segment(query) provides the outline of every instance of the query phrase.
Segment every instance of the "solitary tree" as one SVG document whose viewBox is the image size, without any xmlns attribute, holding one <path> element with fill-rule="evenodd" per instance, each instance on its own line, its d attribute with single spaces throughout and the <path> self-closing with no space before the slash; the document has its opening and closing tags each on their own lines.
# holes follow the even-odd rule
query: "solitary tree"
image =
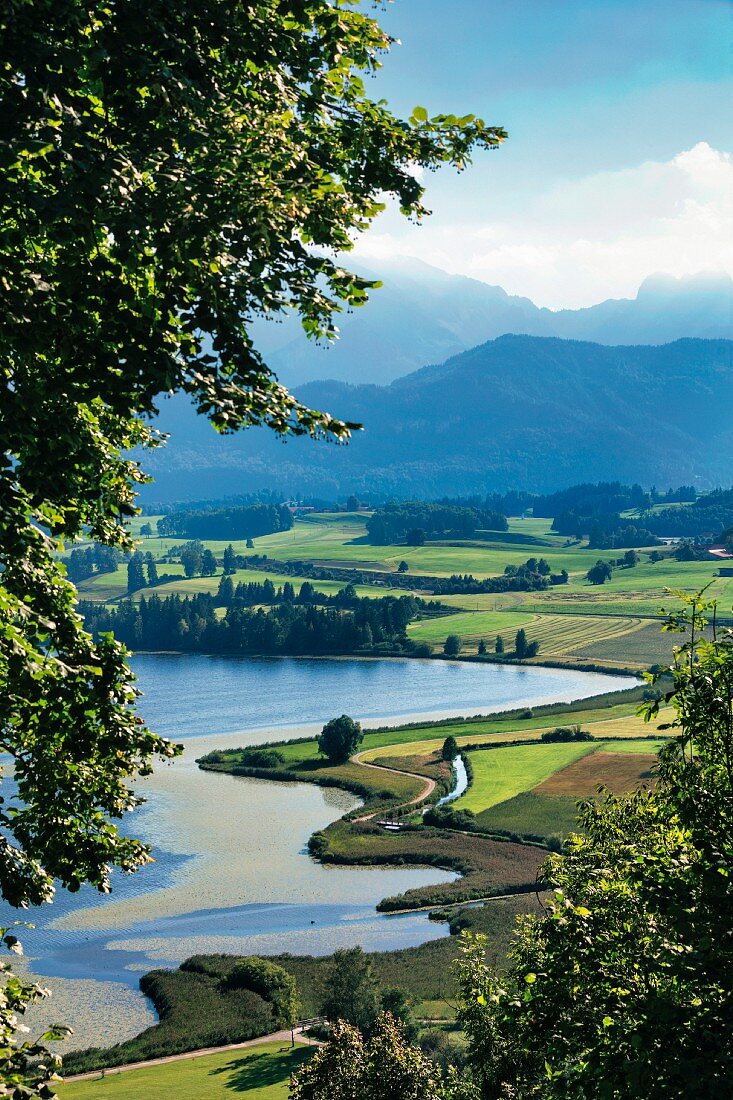
<svg viewBox="0 0 733 1100">
<path fill-rule="evenodd" d="M 523 659 L 527 654 L 527 649 L 528 645 L 526 631 L 521 627 L 517 632 L 515 638 L 515 654 L 519 659 Z"/>
<path fill-rule="evenodd" d="M 320 753 L 328 758 L 329 762 L 333 764 L 343 763 L 355 752 L 363 738 L 362 728 L 359 722 L 344 714 L 338 718 L 331 719 L 323 728 L 317 739 Z"/>
<path fill-rule="evenodd" d="M 153 559 L 152 554 L 148 553 L 146 556 L 146 564 L 147 582 L 149 586 L 155 586 L 159 580 L 156 562 Z"/>
<path fill-rule="evenodd" d="M 405 990 L 398 988 L 389 988 L 382 991 L 381 996 L 381 1006 L 382 1012 L 387 1013 L 400 1025 L 405 1038 L 413 1042 L 417 1039 L 419 1032 L 419 1027 L 413 1016 L 414 1000 Z"/>
<path fill-rule="evenodd" d="M 127 568 L 127 592 L 131 594 L 146 586 L 146 582 L 144 570 L 144 559 L 141 552 L 137 551 L 130 558 Z"/>
<path fill-rule="evenodd" d="M 225 986 L 226 990 L 243 989 L 250 990 L 258 994 L 272 1006 L 274 1026 L 292 1028 L 297 1021 L 299 1005 L 295 978 L 280 966 L 267 959 L 255 957 L 244 957 L 235 965 L 226 977 Z"/>
<path fill-rule="evenodd" d="M 481 639 L 478 644 L 478 648 L 477 649 L 478 655 L 485 655 L 487 651 L 486 643 L 484 639 Z"/>
<path fill-rule="evenodd" d="M 236 554 L 232 545 L 230 543 L 225 549 L 223 553 L 223 570 L 224 574 L 232 574 L 236 572 Z"/>
<path fill-rule="evenodd" d="M 449 634 L 446 638 L 443 648 L 444 655 L 455 656 L 460 652 L 462 644 L 461 639 L 457 634 Z"/>
<path fill-rule="evenodd" d="M 502 635 L 497 635 L 495 642 L 495 652 L 498 654 L 503 654 L 505 649 L 504 641 Z"/>
<path fill-rule="evenodd" d="M 308 581 L 304 581 L 301 585 L 299 590 L 298 599 L 300 603 L 313 603 L 315 599 L 315 589 L 312 583 Z"/>
<path fill-rule="evenodd" d="M 452 762 L 458 755 L 459 751 L 458 744 L 455 737 L 453 735 L 449 735 L 445 740 L 442 747 L 441 754 L 443 760 Z"/>
<path fill-rule="evenodd" d="M 201 572 L 203 576 L 214 576 L 217 571 L 217 564 L 216 559 L 212 551 L 208 548 L 203 551 L 201 565 Z"/>
<path fill-rule="evenodd" d="M 234 584 L 231 576 L 224 574 L 219 583 L 216 598 L 217 605 L 224 607 L 230 606 L 234 598 Z"/>
<path fill-rule="evenodd" d="M 184 569 L 185 576 L 190 579 L 200 572 L 203 558 L 203 549 L 200 543 L 193 542 L 189 542 L 180 550 L 180 559 Z"/>
<path fill-rule="evenodd" d="M 401 560 L 398 567 L 398 573 L 406 573 L 409 569 L 409 565 L 407 561 Z"/>
<path fill-rule="evenodd" d="M 140 526 L 140 533 L 141 537 L 146 538 L 150 538 L 152 535 L 152 528 L 150 523 L 146 522 Z"/>
<path fill-rule="evenodd" d="M 595 565 L 588 570 L 586 576 L 589 582 L 594 585 L 602 585 L 612 577 L 612 566 L 607 562 L 602 560 L 598 560 Z"/>
<path fill-rule="evenodd" d="M 332 1030 L 330 1039 L 292 1077 L 290 1089 L 291 1100 L 463 1100 L 464 1094 L 450 1086 L 444 1090 L 441 1069 L 417 1047 L 411 1045 L 401 1025 L 389 1014 L 383 1013 L 377 1019 L 370 1035 L 366 1037 L 356 1028 L 344 1023 L 337 1024 Z"/>
<path fill-rule="evenodd" d="M 325 981 L 325 994 L 321 1009 L 322 1014 L 332 1023 L 343 1021 L 367 1032 L 373 1027 L 381 1006 L 380 989 L 369 958 L 360 946 L 337 950 Z"/>
</svg>

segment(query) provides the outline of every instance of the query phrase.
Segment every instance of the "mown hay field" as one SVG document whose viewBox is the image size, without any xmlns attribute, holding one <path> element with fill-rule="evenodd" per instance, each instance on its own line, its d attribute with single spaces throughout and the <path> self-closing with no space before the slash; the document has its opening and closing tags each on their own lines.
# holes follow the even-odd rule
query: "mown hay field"
<svg viewBox="0 0 733 1100">
<path fill-rule="evenodd" d="M 657 759 L 656 754 L 606 751 L 599 749 L 554 773 L 534 788 L 536 794 L 567 796 L 576 799 L 589 798 L 595 796 L 599 783 L 618 795 L 629 792 L 646 782 L 651 782 Z"/>
</svg>

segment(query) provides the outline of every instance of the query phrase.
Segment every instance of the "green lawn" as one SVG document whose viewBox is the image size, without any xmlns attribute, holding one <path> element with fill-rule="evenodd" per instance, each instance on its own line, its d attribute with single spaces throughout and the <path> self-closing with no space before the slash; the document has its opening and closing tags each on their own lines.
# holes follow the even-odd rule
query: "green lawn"
<svg viewBox="0 0 733 1100">
<path fill-rule="evenodd" d="M 469 754 L 474 774 L 473 782 L 467 793 L 452 804 L 457 809 L 469 809 L 476 813 L 528 791 L 560 769 L 596 748 L 592 742 L 515 746 L 493 750 L 482 750 Z"/>
<path fill-rule="evenodd" d="M 570 583 L 541 592 L 443 596 L 439 599 L 456 610 L 454 615 L 414 622 L 409 628 L 410 638 L 440 648 L 450 632 L 464 640 L 464 654 L 471 655 L 483 637 L 491 653 L 496 635 L 502 634 L 509 655 L 517 629 L 524 625 L 530 639 L 540 641 L 539 658 L 641 668 L 669 661 L 674 640 L 657 634 L 649 619 L 658 616 L 660 606 L 675 607 L 665 588 L 695 591 L 714 581 L 709 593 L 717 597 L 723 617 L 733 612 L 733 578 L 716 578 L 717 562 L 678 562 L 669 556 L 657 563 L 649 563 L 647 550 L 641 550 L 642 562 L 632 569 L 615 568 L 612 579 L 603 586 L 590 586 L 584 575 L 597 558 L 616 558 L 623 552 L 591 550 L 552 533 L 548 518 L 510 519 L 508 532 L 491 533 L 465 543 L 433 542 L 421 547 L 369 545 L 364 513 L 316 513 L 297 520 L 291 530 L 255 539 L 254 552 L 289 561 L 309 561 L 359 570 L 394 571 L 401 560 L 407 560 L 411 573 L 441 576 L 470 573 L 480 578 L 500 575 L 507 564 L 520 564 L 530 556 L 545 556 L 554 572 L 567 568 Z M 109 601 L 126 595 L 127 569 L 123 564 L 116 572 L 80 584 L 83 597 Z M 155 589 L 159 595 L 216 592 L 221 577 L 184 579 L 180 565 L 159 563 L 158 571 L 180 573 L 182 578 Z M 262 582 L 268 575 L 277 587 L 289 579 L 297 589 L 305 577 L 286 578 L 269 572 L 266 567 L 237 572 L 234 582 Z M 157 558 L 186 539 L 141 539 L 140 548 Z M 359 596 L 404 595 L 405 589 L 357 585 Z M 313 581 L 316 588 L 327 595 L 339 591 L 345 581 Z M 220 559 L 227 541 L 203 540 Z M 144 521 L 155 525 L 156 517 L 139 517 L 131 524 L 136 534 Z M 233 543 L 237 552 L 251 554 L 242 539 Z"/>
<path fill-rule="evenodd" d="M 283 1050 L 280 1044 L 269 1043 L 238 1051 L 231 1051 L 108 1075 L 103 1080 L 96 1076 L 89 1080 L 71 1083 L 58 1087 L 59 1100 L 179 1100 L 213 1100 L 231 1098 L 233 1093 L 243 1093 L 251 1100 L 277 1100 L 287 1097 L 290 1074 L 312 1053 L 312 1049 L 301 1045 Z"/>
<path fill-rule="evenodd" d="M 280 560 L 313 560 L 378 569 L 395 569 L 401 560 L 407 560 L 412 572 L 442 575 L 470 572 L 479 577 L 499 575 L 507 564 L 520 565 L 530 556 L 545 556 L 556 571 L 564 567 L 570 572 L 584 573 L 596 560 L 597 553 L 576 545 L 565 547 L 565 539 L 549 534 L 550 520 L 512 519 L 509 532 L 474 540 L 470 544 L 430 543 L 422 547 L 408 547 L 403 545 L 375 546 L 367 543 L 366 518 L 363 514 L 314 514 L 295 521 L 291 530 L 256 538 L 254 551 L 246 549 L 246 540 L 235 540 L 232 544 L 238 553 L 263 553 Z M 158 555 L 186 540 L 156 537 L 142 540 L 141 549 Z M 220 555 L 229 540 L 203 540 L 204 544 Z M 155 527 L 155 517 L 146 517 L 147 521 Z"/>
</svg>

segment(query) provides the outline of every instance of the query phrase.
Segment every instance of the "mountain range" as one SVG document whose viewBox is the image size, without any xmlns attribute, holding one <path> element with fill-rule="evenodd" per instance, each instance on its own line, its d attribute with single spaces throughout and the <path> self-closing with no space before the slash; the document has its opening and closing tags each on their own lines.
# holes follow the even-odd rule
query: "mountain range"
<svg viewBox="0 0 733 1100">
<path fill-rule="evenodd" d="M 382 287 L 373 291 L 367 305 L 339 317 L 341 335 L 336 345 L 318 345 L 306 338 L 294 316 L 281 323 L 261 322 L 254 327 L 254 341 L 282 381 L 292 387 L 323 378 L 355 383 L 367 380 L 384 385 L 429 363 L 438 363 L 503 334 L 550 336 L 615 345 L 667 343 L 684 337 L 733 338 L 733 281 L 726 273 L 704 273 L 680 279 L 658 273 L 644 280 L 634 299 L 608 300 L 585 309 L 552 311 L 535 305 L 529 298 L 509 295 L 501 288 L 462 276 L 452 275 L 417 260 L 404 258 L 384 262 L 374 269 L 355 263 L 350 266 L 367 278 L 382 280 Z"/>
<path fill-rule="evenodd" d="M 220 438 L 180 395 L 163 403 L 159 426 L 172 434 L 166 448 L 143 456 L 157 483 L 146 491 L 147 499 L 163 501 L 219 497 L 269 486 L 293 495 L 315 494 L 330 498 L 347 493 L 429 497 L 510 488 L 544 491 L 581 481 L 609 479 L 663 486 L 690 482 L 701 488 L 730 483 L 733 470 L 733 341 L 721 339 L 683 339 L 659 346 L 613 346 L 548 337 L 505 335 L 383 385 L 353 385 L 335 380 L 313 382 L 298 388 L 298 396 L 308 404 L 365 424 L 348 446 L 331 446 L 306 440 L 280 441 L 263 429 Z"/>
</svg>

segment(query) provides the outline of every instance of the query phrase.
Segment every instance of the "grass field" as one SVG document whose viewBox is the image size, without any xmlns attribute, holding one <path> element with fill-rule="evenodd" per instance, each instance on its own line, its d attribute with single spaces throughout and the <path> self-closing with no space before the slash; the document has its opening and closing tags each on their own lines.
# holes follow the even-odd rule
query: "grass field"
<svg viewBox="0 0 733 1100">
<path fill-rule="evenodd" d="M 408 634 L 414 641 L 425 642 L 435 645 L 441 645 L 449 634 L 457 634 L 465 641 L 477 643 L 479 639 L 484 639 L 490 651 L 493 651 L 496 635 L 502 633 L 507 650 L 512 650 L 515 632 L 523 625 L 530 635 L 533 616 L 527 613 L 506 613 L 491 611 L 467 611 L 414 622 L 409 625 Z"/>
<path fill-rule="evenodd" d="M 221 572 L 214 576 L 200 576 L 185 578 L 181 564 L 173 563 L 159 565 L 159 573 L 180 574 L 180 580 L 174 580 L 150 589 L 141 590 L 133 595 L 135 599 L 155 593 L 161 598 L 174 594 L 185 596 L 205 592 L 216 594 L 221 580 Z M 259 569 L 236 570 L 231 579 L 235 586 L 239 583 L 262 583 L 269 578 L 277 589 L 289 581 L 298 590 L 307 579 L 318 592 L 331 596 L 342 589 L 347 582 L 322 580 L 297 576 L 282 575 Z M 127 565 L 120 565 L 115 573 L 103 574 L 79 583 L 78 588 L 82 598 L 107 602 L 127 597 Z M 358 584 L 354 587 L 359 597 L 404 596 L 405 590 L 381 585 L 377 587 Z"/>
<path fill-rule="evenodd" d="M 312 1048 L 300 1045 L 292 1049 L 269 1043 L 238 1051 L 231 1051 L 127 1071 L 63 1085 L 57 1090 L 60 1100 L 171 1100 L 213 1100 L 231 1098 L 232 1094 L 243 1093 L 251 1100 L 280 1100 L 287 1097 L 290 1074 L 312 1054 Z"/>
<path fill-rule="evenodd" d="M 520 793 L 529 790 L 572 762 L 592 751 L 593 742 L 579 742 L 564 744 L 514 746 L 492 751 L 480 751 L 469 754 L 473 770 L 473 783 L 467 792 L 452 805 L 457 809 L 469 809 L 476 813 L 509 799 Z"/>
<path fill-rule="evenodd" d="M 455 573 L 486 577 L 501 575 L 508 564 L 520 565 L 530 556 L 545 556 L 554 572 L 568 570 L 569 583 L 540 592 L 442 596 L 441 601 L 455 610 L 453 615 L 413 622 L 408 629 L 411 638 L 440 650 L 449 633 L 462 637 L 464 655 L 472 656 L 483 638 L 491 655 L 497 633 L 502 635 L 509 656 L 517 629 L 523 625 L 530 639 L 540 642 L 538 662 L 582 663 L 639 670 L 670 660 L 675 639 L 660 634 L 651 619 L 658 618 L 660 607 L 676 605 L 664 588 L 694 592 L 712 581 L 711 594 L 718 598 L 722 616 L 733 614 L 733 578 L 716 578 L 719 562 L 678 562 L 670 556 L 651 564 L 645 550 L 635 568 L 617 568 L 606 585 L 593 587 L 584 576 L 598 558 L 613 559 L 623 551 L 598 551 L 551 533 L 549 518 L 510 519 L 509 530 L 465 542 L 435 541 L 420 547 L 369 545 L 364 514 L 316 513 L 297 520 L 291 530 L 255 539 L 254 552 L 241 540 L 233 543 L 237 553 L 264 553 L 275 559 L 354 569 L 362 573 L 396 570 L 400 560 L 408 561 L 409 573 L 442 577 Z M 221 576 L 185 579 L 180 565 L 160 562 L 160 558 L 187 540 L 167 538 L 144 538 L 139 546 L 158 560 L 159 572 L 178 573 L 181 578 L 156 588 L 158 595 L 216 592 Z M 80 583 L 80 592 L 88 599 L 111 601 L 126 596 L 127 571 L 124 565 L 115 572 Z M 266 567 L 237 572 L 233 582 L 262 581 L 269 577 L 277 587 L 288 579 L 297 587 L 305 580 L 301 575 L 288 578 L 268 571 Z M 358 584 L 359 596 L 404 595 L 405 589 Z M 327 595 L 337 592 L 346 581 L 313 581 L 316 588 Z M 227 541 L 203 540 L 220 559 Z M 132 524 L 137 533 L 144 521 L 155 525 L 156 517 L 138 517 Z"/>
<path fill-rule="evenodd" d="M 656 753 L 664 741 L 644 740 L 638 736 L 630 739 L 555 745 L 523 745 L 469 753 L 475 779 L 468 792 L 453 804 L 456 810 L 471 809 L 476 815 L 477 826 L 485 831 L 499 830 L 524 836 L 562 836 L 576 828 L 576 804 L 578 800 L 595 797 L 598 785 L 606 786 L 615 793 L 625 793 L 651 780 L 656 762 Z M 627 721 L 588 724 L 596 736 L 603 736 L 603 726 L 610 737 L 623 737 Z M 565 754 L 551 754 L 553 749 L 572 750 Z"/>
</svg>

